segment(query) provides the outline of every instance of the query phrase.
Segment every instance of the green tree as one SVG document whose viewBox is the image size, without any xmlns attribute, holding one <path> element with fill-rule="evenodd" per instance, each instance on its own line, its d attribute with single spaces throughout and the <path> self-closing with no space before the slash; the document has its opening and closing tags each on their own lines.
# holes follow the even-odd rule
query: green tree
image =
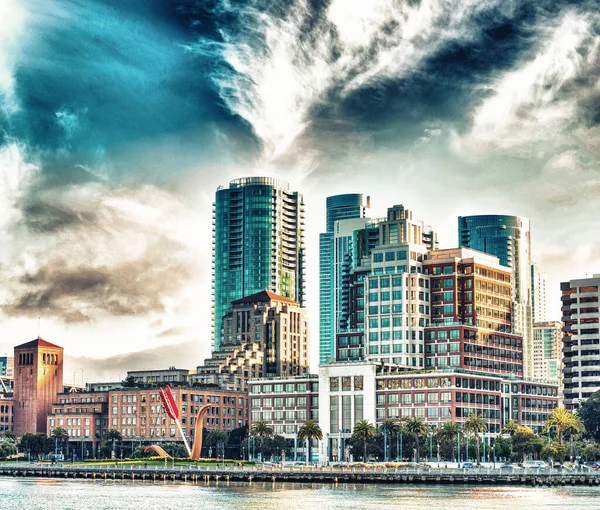
<svg viewBox="0 0 600 510">
<path fill-rule="evenodd" d="M 50 437 L 55 443 L 55 450 L 58 443 L 63 451 L 63 445 L 67 443 L 69 439 L 69 435 L 64 428 L 59 426 L 52 430 Z"/>
<path fill-rule="evenodd" d="M 367 462 L 367 444 L 369 440 L 377 433 L 376 428 L 366 420 L 363 419 L 356 422 L 353 433 L 352 435 L 358 440 L 362 441 L 363 447 L 363 462 Z"/>
<path fill-rule="evenodd" d="M 420 438 L 425 435 L 430 431 L 429 427 L 423 418 L 418 417 L 414 417 L 406 422 L 404 429 L 405 429 L 406 433 L 414 437 L 415 439 L 416 457 L 415 461 L 418 463 L 420 460 Z"/>
<path fill-rule="evenodd" d="M 480 443 L 481 439 L 480 434 L 484 432 L 487 428 L 487 424 L 482 414 L 474 412 L 470 414 L 468 418 L 464 421 L 463 427 L 466 432 L 473 435 L 476 441 L 476 452 L 477 464 L 480 464 Z"/>
<path fill-rule="evenodd" d="M 323 435 L 320 426 L 316 422 L 312 420 L 308 420 L 299 428 L 298 433 L 298 439 L 307 441 L 307 445 L 308 453 L 306 461 L 307 463 L 312 461 L 312 441 L 315 439 L 320 440 L 319 441 L 323 439 Z"/>
<path fill-rule="evenodd" d="M 496 458 L 506 459 L 510 458 L 512 451 L 512 439 L 503 437 L 498 435 L 494 442 L 493 448 Z"/>
<path fill-rule="evenodd" d="M 529 453 L 529 443 L 535 436 L 534 432 L 530 427 L 524 426 L 518 426 L 511 439 L 512 441 L 512 447 L 513 455 L 517 460 L 522 461 L 524 460 L 526 454 Z"/>
<path fill-rule="evenodd" d="M 563 445 L 563 435 L 565 431 L 579 427 L 576 423 L 575 415 L 564 408 L 556 408 L 550 415 L 546 424 L 546 430 L 555 430 L 557 434 L 559 443 Z"/>
<path fill-rule="evenodd" d="M 10 456 L 15 455 L 17 452 L 17 448 L 12 442 L 6 441 L 2 440 L 4 441 L 0 441 L 0 459 L 5 459 Z"/>
<path fill-rule="evenodd" d="M 111 443 L 111 451 L 116 457 L 116 450 L 115 443 L 119 442 L 120 443 L 122 439 L 121 435 L 117 429 L 112 428 L 107 430 L 106 430 L 104 434 L 104 438 L 105 444 Z M 122 445 L 121 448 L 122 451 Z"/>
<path fill-rule="evenodd" d="M 121 381 L 123 388 L 133 388 L 137 387 L 137 384 L 134 376 L 128 375 L 125 379 Z"/>
<path fill-rule="evenodd" d="M 251 434 L 260 438 L 261 456 L 261 461 L 264 462 L 264 439 L 269 438 L 273 436 L 273 429 L 263 420 L 257 420 L 252 426 L 251 430 Z"/>
<path fill-rule="evenodd" d="M 391 452 L 392 437 L 400 432 L 400 425 L 398 421 L 393 419 L 384 419 L 381 424 L 380 427 L 381 432 L 387 437 L 387 447 L 388 451 L 384 451 L 384 460 L 388 460 L 391 456 L 390 452 Z M 384 445 L 385 447 L 385 440 Z"/>
<path fill-rule="evenodd" d="M 459 425 L 454 422 L 444 422 L 442 426 L 438 428 L 436 434 L 436 438 L 439 443 L 443 445 L 449 445 L 451 453 L 451 459 L 453 463 L 455 459 L 455 451 L 454 449 L 459 431 Z"/>
<path fill-rule="evenodd" d="M 210 430 L 206 437 L 206 444 L 210 446 L 216 446 L 217 456 L 219 451 L 223 451 L 222 452 L 223 459 L 225 455 L 224 446 L 228 440 L 228 436 L 226 432 L 215 429 Z"/>
<path fill-rule="evenodd" d="M 40 433 L 35 434 L 27 433 L 21 437 L 20 448 L 24 453 L 29 453 L 32 458 L 37 458 L 41 456 L 46 455 L 52 451 L 54 445 L 53 441 L 46 434 Z"/>
<path fill-rule="evenodd" d="M 588 432 L 596 441 L 600 442 L 600 391 L 596 391 L 586 400 L 581 404 L 577 412 L 585 428 Z"/>
<path fill-rule="evenodd" d="M 8 431 L 4 431 L 2 435 L 2 438 L 10 441 L 16 441 L 17 438 L 15 433 L 13 431 L 7 430 Z"/>
<path fill-rule="evenodd" d="M 566 448 L 558 443 L 555 442 L 550 445 L 546 444 L 542 447 L 539 453 L 539 458 L 548 462 L 553 461 L 557 461 L 562 462 L 566 457 L 567 452 Z"/>
<path fill-rule="evenodd" d="M 519 425 L 514 419 L 510 419 L 505 425 L 502 431 L 504 434 L 508 434 L 512 437 L 517 430 L 519 426 Z"/>
</svg>

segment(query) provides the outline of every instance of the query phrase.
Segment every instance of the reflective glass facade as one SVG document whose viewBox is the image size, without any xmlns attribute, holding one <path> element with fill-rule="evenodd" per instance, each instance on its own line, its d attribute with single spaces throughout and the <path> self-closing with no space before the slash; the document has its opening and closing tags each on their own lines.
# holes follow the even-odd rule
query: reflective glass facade
<svg viewBox="0 0 600 510">
<path fill-rule="evenodd" d="M 304 208 L 301 194 L 290 191 L 287 182 L 271 178 L 253 177 L 231 181 L 229 189 L 217 189 L 213 213 L 214 236 L 213 241 L 213 349 L 218 350 L 221 343 L 221 321 L 233 301 L 266 289 L 294 300 L 304 307 L 304 247 L 303 242 Z"/>
<path fill-rule="evenodd" d="M 514 305 L 513 316 L 515 333 L 523 336 L 524 352 L 524 365 L 525 377 L 531 377 L 533 369 L 533 354 L 532 350 L 533 330 L 531 271 L 531 250 L 530 227 L 529 219 L 521 217 L 504 215 L 479 215 L 458 217 L 458 235 L 459 245 L 488 253 L 499 258 L 500 264 L 511 268 L 513 273 L 513 299 Z"/>
<path fill-rule="evenodd" d="M 326 232 L 320 234 L 320 250 L 319 254 L 320 274 L 319 288 L 320 292 L 320 311 L 319 316 L 320 322 L 320 363 L 325 363 L 327 359 L 335 357 L 334 298 L 334 242 L 335 236 L 334 229 L 336 221 L 364 217 L 363 194 L 345 194 L 327 197 L 326 202 Z"/>
</svg>

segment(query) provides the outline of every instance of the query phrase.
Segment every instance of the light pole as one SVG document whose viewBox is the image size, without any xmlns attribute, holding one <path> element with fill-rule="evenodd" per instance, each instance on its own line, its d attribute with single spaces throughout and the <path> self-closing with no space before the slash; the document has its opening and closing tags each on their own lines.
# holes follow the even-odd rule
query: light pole
<svg viewBox="0 0 600 510">
<path fill-rule="evenodd" d="M 466 450 L 465 454 L 466 462 L 469 462 L 469 437 L 468 433 L 465 434 L 466 440 L 465 438 L 466 444 Z"/>
<path fill-rule="evenodd" d="M 431 428 L 430 429 L 429 434 L 430 438 L 429 436 L 430 442 L 429 440 L 430 445 L 429 458 L 429 463 L 433 462 L 432 461 L 432 440 L 433 432 Z"/>
<path fill-rule="evenodd" d="M 460 436 L 462 431 L 459 429 L 457 432 L 457 441 L 458 445 L 457 452 L 457 458 L 458 466 L 460 469 L 461 457 L 461 453 Z"/>
<path fill-rule="evenodd" d="M 385 428 L 384 431 L 384 462 L 387 462 L 387 428 Z"/>
</svg>

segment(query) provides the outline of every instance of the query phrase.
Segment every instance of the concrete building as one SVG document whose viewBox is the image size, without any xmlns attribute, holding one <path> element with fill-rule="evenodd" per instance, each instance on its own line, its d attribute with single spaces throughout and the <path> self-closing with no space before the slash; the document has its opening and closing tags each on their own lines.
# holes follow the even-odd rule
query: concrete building
<svg viewBox="0 0 600 510">
<path fill-rule="evenodd" d="M 560 322 L 541 322 L 539 323 L 534 323 L 533 331 L 534 335 L 533 346 L 534 366 L 533 379 L 546 382 L 559 385 L 559 395 L 563 396 L 563 344 L 562 340 L 563 336 L 562 330 L 563 324 Z"/>
<path fill-rule="evenodd" d="M 13 431 L 14 427 L 14 401 L 12 396 L 0 395 L 0 434 L 6 431 Z"/>
<path fill-rule="evenodd" d="M 32 341 L 14 347 L 15 370 L 14 387 L 14 431 L 17 437 L 21 437 L 26 433 L 46 432 L 46 417 L 52 408 L 52 404 L 57 394 L 63 392 L 63 348 L 39 338 Z"/>
<path fill-rule="evenodd" d="M 176 384 L 187 384 L 190 374 L 190 369 L 179 369 L 173 366 L 166 369 L 127 371 L 127 377 L 133 377 L 136 384 L 158 384 L 163 383 Z"/>
<path fill-rule="evenodd" d="M 459 246 L 472 248 L 498 257 L 500 265 L 511 268 L 513 275 L 512 279 L 513 315 L 513 333 L 523 337 L 523 365 L 525 377 L 531 377 L 533 372 L 533 326 L 531 261 L 531 243 L 530 222 L 527 218 L 503 215 L 462 216 L 458 218 Z"/>
<path fill-rule="evenodd" d="M 250 427 L 257 421 L 262 420 L 272 427 L 274 434 L 283 436 L 293 447 L 294 455 L 292 461 L 305 461 L 308 454 L 307 442 L 299 441 L 297 436 L 300 427 L 308 420 L 319 421 L 319 381 L 316 375 L 307 374 L 301 377 L 261 379 L 249 381 Z M 318 460 L 318 449 L 317 444 L 315 440 L 312 449 L 313 460 Z M 250 456 L 256 458 L 257 445 L 253 445 L 254 449 Z"/>
<path fill-rule="evenodd" d="M 205 360 L 204 366 L 197 367 L 197 375 L 192 379 L 196 382 L 224 384 L 231 389 L 245 389 L 249 379 L 267 376 L 298 376 L 308 372 L 309 362 L 309 331 L 308 322 L 304 310 L 297 302 L 269 291 L 263 291 L 234 301 L 224 317 L 222 323 L 221 347 L 219 351 L 215 351 L 210 359 Z"/>
<path fill-rule="evenodd" d="M 105 431 L 109 429 L 117 429 L 122 437 L 122 441 L 133 447 L 138 443 L 155 443 L 179 441 L 181 440 L 175 423 L 166 415 L 160 399 L 157 387 L 143 389 L 127 388 L 105 392 L 88 392 L 57 395 L 49 413 L 46 417 L 46 429 L 48 433 L 56 427 L 60 426 L 65 428 L 69 434 L 69 458 L 73 452 L 78 458 L 83 451 L 83 457 L 96 456 Z M 205 418 L 204 427 L 210 430 L 214 429 L 230 431 L 248 424 L 247 393 L 226 391 L 215 388 L 188 388 L 178 387 L 171 390 L 179 409 L 183 432 L 189 440 L 193 439 L 193 429 L 199 408 L 207 404 L 213 405 Z"/>
<path fill-rule="evenodd" d="M 14 378 L 14 358 L 10 356 L 0 356 L 0 376 L 3 377 Z"/>
<path fill-rule="evenodd" d="M 467 248 L 450 249 L 429 251 L 423 264 L 423 272 L 429 277 L 431 290 L 431 323 L 426 332 L 427 366 L 439 368 L 455 367 L 494 374 L 510 374 L 523 377 L 523 350 L 522 337 L 513 333 L 512 298 L 512 274 L 509 268 L 500 265 L 497 257 Z"/>
<path fill-rule="evenodd" d="M 336 260 L 344 260 L 344 255 L 338 251 L 337 257 L 334 250 L 336 245 L 335 237 L 340 235 L 340 226 L 336 227 L 336 222 L 345 223 L 345 220 L 354 219 L 360 219 L 365 217 L 366 209 L 369 205 L 369 198 L 364 204 L 362 194 L 346 194 L 327 197 L 326 202 L 326 231 L 320 234 L 319 241 L 319 328 L 320 363 L 324 363 L 327 359 L 335 356 L 333 349 L 336 329 L 335 324 L 335 310 L 336 284 L 334 283 L 337 278 L 335 271 Z"/>
<path fill-rule="evenodd" d="M 248 177 L 231 181 L 228 189 L 219 188 L 216 193 L 213 214 L 213 335 L 213 350 L 218 351 L 221 347 L 221 326 L 223 318 L 233 301 L 266 290 L 288 298 L 304 306 L 304 207 L 302 194 L 289 190 L 288 182 L 266 177 Z"/>
<path fill-rule="evenodd" d="M 600 389 L 600 335 L 599 331 L 600 323 L 599 300 L 600 274 L 596 274 L 591 278 L 577 279 L 561 283 L 563 323 L 564 387 L 564 406 L 569 409 L 576 409 L 581 402 Z"/>
<path fill-rule="evenodd" d="M 531 275 L 532 283 L 531 281 L 532 295 L 532 307 L 533 323 L 539 323 L 548 321 L 547 314 L 547 274 L 541 271 L 540 267 L 536 264 L 531 264 Z"/>
</svg>

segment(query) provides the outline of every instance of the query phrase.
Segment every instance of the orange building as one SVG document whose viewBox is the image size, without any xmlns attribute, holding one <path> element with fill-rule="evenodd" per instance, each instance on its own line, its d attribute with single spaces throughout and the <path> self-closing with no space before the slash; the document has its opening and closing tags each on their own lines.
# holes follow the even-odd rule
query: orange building
<svg viewBox="0 0 600 510">
<path fill-rule="evenodd" d="M 39 338 L 15 347 L 14 353 L 14 431 L 17 437 L 21 437 L 26 433 L 46 433 L 46 419 L 51 410 L 57 394 L 63 392 L 63 348 Z"/>
</svg>

